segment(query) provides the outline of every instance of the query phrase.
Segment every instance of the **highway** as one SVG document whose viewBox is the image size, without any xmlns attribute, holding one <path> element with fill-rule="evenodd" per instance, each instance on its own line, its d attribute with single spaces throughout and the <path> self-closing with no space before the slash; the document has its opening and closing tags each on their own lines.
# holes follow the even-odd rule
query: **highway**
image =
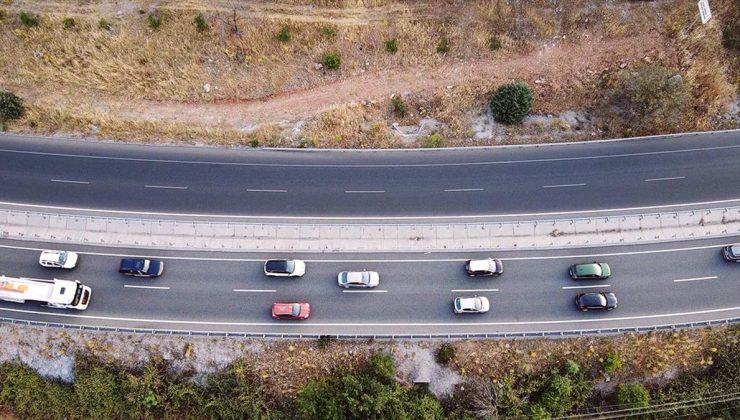
<svg viewBox="0 0 740 420">
<path fill-rule="evenodd" d="M 406 218 L 483 215 L 515 215 L 600 210 L 713 202 L 715 206 L 727 202 L 740 202 L 740 184 L 728 181 L 740 177 L 740 131 L 624 141 L 517 147 L 408 151 L 306 151 L 231 149 L 155 146 L 60 140 L 3 134 L 0 139 L 0 198 L 2 202 L 64 207 L 176 214 L 231 215 L 271 217 L 395 217 Z"/>
<path fill-rule="evenodd" d="M 0 301 L 0 316 L 71 324 L 183 330 L 264 333 L 343 334 L 432 334 L 555 331 L 598 328 L 649 326 L 740 317 L 739 264 L 726 263 L 719 254 L 720 246 L 740 238 L 730 238 L 650 245 L 566 250 L 503 252 L 494 256 L 504 260 L 505 273 L 499 278 L 468 278 L 463 271 L 464 259 L 490 256 L 486 253 L 472 253 L 359 255 L 355 254 L 301 255 L 308 265 L 305 277 L 291 279 L 269 278 L 262 273 L 263 259 L 286 256 L 272 255 L 162 251 L 148 251 L 164 259 L 166 266 L 165 274 L 159 279 L 141 279 L 121 276 L 116 269 L 122 255 L 142 255 L 140 250 L 86 247 L 74 248 L 83 253 L 79 267 L 71 271 L 44 269 L 37 264 L 38 248 L 53 245 L 34 242 L 2 241 L 1 273 L 10 276 L 77 279 L 93 288 L 92 302 L 86 311 L 53 310 L 35 303 L 17 304 Z M 381 276 L 380 286 L 371 292 L 345 293 L 335 282 L 339 270 L 377 270 Z M 577 312 L 572 299 L 578 291 L 615 291 L 620 305 L 615 311 Z M 273 301 L 308 301 L 312 306 L 312 318 L 303 322 L 271 320 L 268 312 Z M 607 261 L 615 274 L 606 281 L 571 281 L 566 272 L 571 263 Z M 493 307 L 489 313 L 478 315 L 454 315 L 451 307 L 454 296 L 488 296 Z"/>
</svg>

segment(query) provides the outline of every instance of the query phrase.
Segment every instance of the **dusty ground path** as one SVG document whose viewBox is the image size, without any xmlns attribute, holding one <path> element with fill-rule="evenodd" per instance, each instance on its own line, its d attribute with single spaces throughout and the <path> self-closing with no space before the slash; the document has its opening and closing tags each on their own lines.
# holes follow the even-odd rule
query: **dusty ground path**
<svg viewBox="0 0 740 420">
<path fill-rule="evenodd" d="M 111 111 L 123 118 L 151 121 L 171 121 L 188 124 L 214 125 L 231 128 L 244 128 L 272 122 L 289 122 L 309 118 L 323 111 L 344 105 L 369 100 L 378 100 L 397 93 L 431 91 L 442 88 L 464 84 L 489 83 L 493 85 L 512 80 L 523 80 L 536 87 L 536 79 L 550 86 L 564 86 L 577 83 L 609 67 L 642 59 L 661 47 L 663 40 L 659 34 L 653 32 L 632 37 L 577 44 L 564 44 L 535 51 L 529 55 L 471 62 L 446 64 L 433 68 L 420 68 L 371 72 L 324 85 L 250 101 L 225 101 L 205 103 L 159 102 L 142 101 L 110 106 Z"/>
</svg>

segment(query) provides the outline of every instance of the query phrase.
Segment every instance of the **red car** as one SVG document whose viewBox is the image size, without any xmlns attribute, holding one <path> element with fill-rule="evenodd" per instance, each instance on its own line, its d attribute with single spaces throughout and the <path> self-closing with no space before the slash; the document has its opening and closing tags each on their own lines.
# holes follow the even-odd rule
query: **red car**
<svg viewBox="0 0 740 420">
<path fill-rule="evenodd" d="M 310 315 L 311 312 L 309 303 L 273 303 L 272 308 L 272 317 L 276 319 L 295 319 L 300 320 L 307 319 Z"/>
</svg>

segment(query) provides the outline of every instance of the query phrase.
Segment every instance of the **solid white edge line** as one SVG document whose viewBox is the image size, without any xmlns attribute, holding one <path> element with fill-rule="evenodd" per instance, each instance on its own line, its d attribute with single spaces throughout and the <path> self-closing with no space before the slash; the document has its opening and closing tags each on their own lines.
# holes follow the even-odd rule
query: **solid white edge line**
<svg viewBox="0 0 740 420">
<path fill-rule="evenodd" d="M 276 293 L 276 290 L 258 289 L 233 289 L 233 292 L 239 292 L 258 293 Z"/>
<path fill-rule="evenodd" d="M 166 290 L 170 290 L 170 287 L 160 286 L 151 286 L 131 285 L 126 284 L 125 283 L 124 288 L 128 288 L 147 289 L 151 289 Z"/>
<path fill-rule="evenodd" d="M 675 282 L 683 282 L 696 281 L 709 280 L 716 279 L 719 277 L 717 276 L 709 276 L 705 277 L 689 278 L 684 279 L 680 279 L 672 280 Z"/>
<path fill-rule="evenodd" d="M 188 189 L 188 187 L 176 186 L 170 186 L 150 185 L 145 185 L 144 188 L 163 189 L 171 189 L 184 190 Z"/>
<path fill-rule="evenodd" d="M 588 184 L 583 183 L 579 183 L 577 184 L 568 184 L 550 185 L 546 185 L 542 187 L 544 188 L 552 188 L 571 187 L 584 186 Z"/>
<path fill-rule="evenodd" d="M 275 220 L 349 220 L 353 221 L 364 220 L 435 220 L 458 219 L 530 217 L 568 215 L 583 215 L 597 213 L 625 212 L 662 209 L 725 204 L 740 202 L 740 198 L 732 199 L 701 202 L 635 207 L 554 212 L 466 215 L 426 216 L 372 216 L 366 217 L 344 216 L 276 216 L 254 215 L 231 215 L 209 214 L 130 211 L 119 211 L 103 209 L 69 207 L 63 206 L 52 206 L 7 202 L 0 202 L 0 206 L 12 206 L 39 209 L 75 211 L 121 215 L 135 215 L 181 217 L 240 219 Z"/>
<path fill-rule="evenodd" d="M 686 312 L 606 318 L 582 318 L 567 320 L 514 321 L 502 322 L 460 322 L 426 323 L 314 323 L 302 325 L 291 323 L 290 327 L 319 327 L 323 326 L 372 327 L 401 326 L 411 327 L 418 326 L 422 327 L 441 326 L 496 326 L 565 324 L 572 323 L 576 324 L 663 318 L 700 315 L 736 311 L 740 312 L 740 306 L 735 307 L 721 308 L 707 310 Z M 170 320 L 82 315 L 68 313 L 46 312 L 0 307 L 0 311 L 69 318 L 128 322 L 173 324 L 194 325 L 248 326 L 267 326 L 288 325 L 275 323 L 255 322 L 196 321 L 190 320 Z"/>
<path fill-rule="evenodd" d="M 657 250 L 635 251 L 571 255 L 561 255 L 526 257 L 513 257 L 502 259 L 502 261 L 519 261 L 586 258 L 618 256 L 641 255 L 659 253 L 689 251 L 717 248 L 734 244 L 736 242 L 711 245 L 707 245 L 692 247 L 657 249 Z M 169 259 L 173 260 L 194 261 L 250 262 L 264 262 L 265 258 L 221 258 L 199 257 L 165 256 L 159 256 L 148 254 L 135 255 L 124 253 L 76 252 L 81 255 L 144 258 Z M 319 259 L 302 259 L 306 262 L 317 263 L 399 263 L 430 262 L 465 262 L 470 258 L 450 258 L 430 259 L 337 259 L 333 260 Z M 11 249 L 40 252 L 49 248 L 24 247 L 0 244 L 0 249 Z M 481 251 L 464 251 L 464 253 L 477 252 Z M 453 251 L 445 251 L 449 253 Z"/>
<path fill-rule="evenodd" d="M 662 181 L 671 180 L 685 179 L 687 177 L 683 176 L 677 176 L 679 177 L 675 177 L 657 178 L 653 178 L 645 179 L 644 182 Z"/>
<path fill-rule="evenodd" d="M 86 185 L 91 183 L 87 181 L 63 180 L 61 179 L 52 179 L 49 181 L 53 182 L 62 183 L 78 184 L 82 184 Z"/>
<path fill-rule="evenodd" d="M 442 191 L 447 192 L 468 192 L 479 191 L 483 191 L 486 189 L 482 188 L 467 188 L 465 189 L 446 189 Z"/>
<path fill-rule="evenodd" d="M 497 289 L 452 289 L 451 292 L 498 292 L 501 290 Z"/>
<path fill-rule="evenodd" d="M 605 288 L 610 287 L 612 286 L 607 284 L 605 285 L 595 285 L 575 286 L 564 286 L 560 289 L 566 290 L 573 289 L 577 289 L 596 288 Z"/>
<path fill-rule="evenodd" d="M 342 290 L 343 293 L 386 293 L 389 291 L 387 290 Z"/>
</svg>

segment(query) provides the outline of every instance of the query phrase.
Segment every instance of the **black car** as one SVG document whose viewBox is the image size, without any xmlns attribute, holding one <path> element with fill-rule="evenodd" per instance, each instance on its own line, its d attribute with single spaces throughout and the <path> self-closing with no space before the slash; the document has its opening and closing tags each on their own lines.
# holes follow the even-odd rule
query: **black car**
<svg viewBox="0 0 740 420">
<path fill-rule="evenodd" d="M 725 260 L 729 262 L 740 262 L 740 245 L 729 245 L 731 246 L 726 246 L 722 248 L 722 255 Z"/>
<path fill-rule="evenodd" d="M 617 307 L 617 298 L 615 294 L 610 292 L 592 292 L 590 293 L 580 293 L 575 296 L 575 303 L 577 308 L 582 311 L 587 311 L 591 309 L 612 310 Z"/>
<path fill-rule="evenodd" d="M 144 277 L 157 277 L 163 274 L 164 266 L 164 262 L 160 261 L 140 258 L 135 258 L 131 259 L 122 259 L 119 269 L 119 272 L 125 275 Z"/>
</svg>

